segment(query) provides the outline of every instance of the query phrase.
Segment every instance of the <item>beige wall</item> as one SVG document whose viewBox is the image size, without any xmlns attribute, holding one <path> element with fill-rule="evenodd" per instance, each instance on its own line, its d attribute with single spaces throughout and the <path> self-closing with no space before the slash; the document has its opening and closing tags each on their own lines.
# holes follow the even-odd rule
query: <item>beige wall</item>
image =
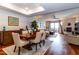
<svg viewBox="0 0 79 59">
<path fill-rule="evenodd" d="M 66 28 L 67 27 L 71 27 L 72 27 L 72 31 L 74 31 L 74 29 L 76 21 L 77 19 L 78 21 L 79 17 L 78 16 L 72 17 L 74 16 L 70 17 L 67 17 L 63 19 L 62 20 L 62 24 L 63 32 Z M 71 25 L 69 26 L 68 25 L 68 23 L 71 23 Z"/>
<path fill-rule="evenodd" d="M 21 28 L 24 28 L 25 30 L 26 25 L 29 25 L 29 22 L 28 17 L 27 17 L 24 15 L 20 14 L 16 12 L 14 12 L 10 10 L 0 7 L 0 31 L 2 31 L 4 25 L 6 28 L 6 30 L 17 30 Z M 8 26 L 8 16 L 11 16 L 19 18 L 19 26 Z"/>
<path fill-rule="evenodd" d="M 62 24 L 63 28 L 63 31 L 66 27 L 68 22 L 71 22 L 73 24 L 71 25 L 73 28 L 74 30 L 74 21 L 75 23 L 74 19 L 66 19 L 70 17 L 71 18 L 74 16 L 76 16 L 76 20 L 79 20 L 79 8 L 75 8 L 77 9 L 66 10 L 54 13 L 52 13 L 44 15 L 38 15 L 36 16 L 41 16 L 41 18 L 40 19 L 36 19 L 34 18 L 35 16 L 30 17 L 31 22 L 33 20 L 37 20 L 39 24 L 40 22 L 44 23 L 42 24 L 43 28 L 46 26 L 45 22 L 48 21 L 53 21 L 58 19 L 54 19 L 53 15 L 54 15 L 58 18 L 60 18 L 57 20 L 62 20 L 63 22 L 63 26 Z M 63 20 L 63 18 L 64 18 L 64 19 Z"/>
</svg>

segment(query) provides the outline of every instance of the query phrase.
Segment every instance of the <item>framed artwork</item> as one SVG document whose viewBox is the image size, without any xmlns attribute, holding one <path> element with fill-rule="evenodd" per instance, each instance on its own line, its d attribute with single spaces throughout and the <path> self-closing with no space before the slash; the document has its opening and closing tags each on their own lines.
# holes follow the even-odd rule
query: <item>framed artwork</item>
<svg viewBox="0 0 79 59">
<path fill-rule="evenodd" d="M 19 18 L 14 17 L 10 16 L 8 16 L 8 26 L 19 26 Z"/>
</svg>

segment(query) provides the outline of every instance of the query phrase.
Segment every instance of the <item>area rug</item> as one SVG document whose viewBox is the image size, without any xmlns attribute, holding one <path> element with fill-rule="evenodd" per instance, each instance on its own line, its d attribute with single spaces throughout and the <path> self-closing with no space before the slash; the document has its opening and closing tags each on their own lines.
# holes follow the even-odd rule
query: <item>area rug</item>
<svg viewBox="0 0 79 59">
<path fill-rule="evenodd" d="M 52 43 L 52 41 L 48 40 L 46 40 L 46 42 L 44 46 L 41 44 L 43 46 L 41 47 L 40 48 L 38 44 L 38 48 L 36 52 L 35 46 L 32 46 L 32 50 L 28 50 L 23 48 L 21 48 L 21 53 L 20 51 L 21 55 L 44 55 L 45 53 L 51 45 Z M 8 55 L 18 55 L 18 53 L 17 50 L 18 50 L 17 48 L 15 52 L 13 52 L 14 48 L 14 45 L 11 46 L 8 46 L 8 47 L 1 49 Z"/>
</svg>

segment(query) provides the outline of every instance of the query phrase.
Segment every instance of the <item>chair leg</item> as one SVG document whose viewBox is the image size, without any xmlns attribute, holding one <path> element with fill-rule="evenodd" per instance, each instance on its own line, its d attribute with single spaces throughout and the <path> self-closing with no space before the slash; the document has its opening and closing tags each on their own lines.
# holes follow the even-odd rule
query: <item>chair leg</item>
<svg viewBox="0 0 79 59">
<path fill-rule="evenodd" d="M 14 48 L 14 53 L 16 49 L 16 45 Z"/>
<path fill-rule="evenodd" d="M 45 44 L 45 40 L 43 40 L 43 47 Z"/>
<path fill-rule="evenodd" d="M 39 44 L 40 48 L 41 47 L 41 43 L 40 45 L 41 41 Z"/>
<path fill-rule="evenodd" d="M 44 41 L 44 46 L 45 44 L 45 39 Z"/>
<path fill-rule="evenodd" d="M 36 52 L 37 50 L 37 43 L 36 45 Z"/>
<path fill-rule="evenodd" d="M 20 54 L 20 47 L 17 48 L 19 48 L 18 53 L 19 56 Z"/>
</svg>

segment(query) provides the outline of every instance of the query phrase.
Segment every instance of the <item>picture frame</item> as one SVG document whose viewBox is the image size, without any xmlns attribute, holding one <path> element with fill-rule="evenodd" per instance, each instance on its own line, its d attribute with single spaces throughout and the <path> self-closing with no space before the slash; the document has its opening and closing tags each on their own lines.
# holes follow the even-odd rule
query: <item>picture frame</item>
<svg viewBox="0 0 79 59">
<path fill-rule="evenodd" d="M 8 26 L 19 26 L 19 18 L 11 16 L 8 16 Z"/>
</svg>

